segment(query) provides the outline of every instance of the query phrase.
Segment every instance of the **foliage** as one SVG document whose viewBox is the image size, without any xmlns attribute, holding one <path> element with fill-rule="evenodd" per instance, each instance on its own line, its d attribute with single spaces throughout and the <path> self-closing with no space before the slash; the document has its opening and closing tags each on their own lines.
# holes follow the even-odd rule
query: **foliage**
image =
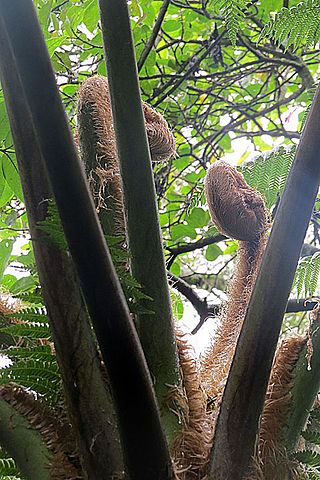
<svg viewBox="0 0 320 480">
<path fill-rule="evenodd" d="M 310 297 L 314 295 L 319 285 L 320 267 L 320 251 L 310 256 L 308 256 L 301 259 L 297 268 L 294 284 L 297 288 L 298 297 Z"/>
<path fill-rule="evenodd" d="M 270 20 L 263 30 L 262 35 L 263 36 L 273 39 L 278 45 L 282 45 L 288 50 L 291 46 L 295 49 L 304 45 L 307 46 L 318 43 L 320 38 L 320 20 L 319 7 L 320 5 L 318 0 L 305 0 L 305 1 L 293 6 L 289 8 L 284 7 Z"/>
<path fill-rule="evenodd" d="M 180 253 L 179 249 L 214 237 L 218 232 L 210 223 L 203 192 L 203 180 L 209 165 L 221 157 L 238 164 L 247 182 L 261 193 L 273 215 L 282 193 L 300 135 L 299 130 L 310 101 L 310 93 L 319 76 L 319 52 L 317 46 L 320 29 L 319 4 L 318 0 L 293 1 L 287 9 L 277 0 L 259 2 L 220 0 L 216 2 L 171 0 L 155 41 L 139 72 L 142 98 L 163 113 L 175 132 L 178 150 L 176 158 L 154 166 L 155 179 L 166 258 L 170 272 L 182 278 L 192 287 L 201 287 L 207 296 L 215 287 L 224 291 L 233 272 L 230 261 L 237 248 L 237 242 L 226 240 L 201 248 Z M 2 352 L 12 360 L 12 366 L 0 369 L 0 383 L 14 381 L 34 390 L 52 404 L 57 401 L 60 391 L 60 378 L 52 346 L 32 251 L 22 193 L 3 97 L 0 92 L 0 282 L 2 290 L 20 298 L 29 307 L 16 314 L 1 316 L 0 341 L 3 346 Z M 73 128 L 76 124 L 76 96 L 79 85 L 88 75 L 105 73 L 97 0 L 63 2 L 56 0 L 35 0 L 67 113 Z M 152 34 L 160 6 L 158 0 L 132 0 L 129 5 L 137 58 L 139 58 Z M 119 245 L 122 239 L 110 236 L 107 241 L 132 312 L 141 311 L 145 296 L 139 284 L 122 266 L 127 260 L 127 254 Z M 316 252 L 299 262 L 292 294 L 307 297 L 319 294 L 320 254 Z M 64 250 L 65 244 L 55 207 L 49 202 L 47 219 L 40 227 Z M 316 205 L 307 241 L 319 248 L 319 205 Z M 299 454 L 299 460 L 311 466 L 308 478 L 317 478 L 318 454 L 308 451 Z M 176 290 L 171 294 L 176 319 L 182 318 L 185 302 Z M 9 460 L 0 459 L 0 475 L 8 479 L 16 472 Z M 24 244 L 17 255 L 17 245 L 21 245 L 21 237 Z"/>
</svg>

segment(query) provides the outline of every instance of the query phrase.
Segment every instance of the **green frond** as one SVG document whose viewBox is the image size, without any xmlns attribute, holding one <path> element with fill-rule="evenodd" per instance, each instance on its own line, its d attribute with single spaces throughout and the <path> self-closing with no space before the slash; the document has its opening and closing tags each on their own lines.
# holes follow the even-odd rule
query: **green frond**
<svg viewBox="0 0 320 480">
<path fill-rule="evenodd" d="M 7 368 L 0 369 L 0 384 L 5 385 L 9 383 L 14 383 L 31 389 L 45 398 L 48 403 L 55 403 L 57 399 L 58 395 L 61 390 L 61 379 L 57 364 L 53 358 L 53 361 L 46 361 L 30 359 L 26 359 L 17 362 Z"/>
<path fill-rule="evenodd" d="M 65 237 L 58 210 L 54 201 L 51 198 L 48 202 L 48 206 L 46 219 L 38 223 L 38 227 L 41 231 L 46 232 L 48 236 L 50 241 L 52 241 L 54 245 L 61 250 L 66 251 L 67 249 L 67 243 Z"/>
<path fill-rule="evenodd" d="M 320 431 L 313 430 L 307 429 L 306 431 L 302 432 L 302 435 L 303 437 L 306 441 L 307 442 L 314 445 L 320 445 Z"/>
<path fill-rule="evenodd" d="M 268 209 L 275 205 L 284 188 L 294 157 L 296 149 L 295 145 L 287 148 L 282 146 L 279 148 L 261 155 L 253 160 L 242 165 L 240 169 L 244 176 L 247 183 L 252 187 L 257 189 L 264 197 Z"/>
<path fill-rule="evenodd" d="M 48 324 L 43 323 L 35 322 L 34 323 L 24 324 L 14 324 L 0 329 L 0 332 L 19 338 L 19 337 L 30 340 L 47 339 L 51 339 L 51 333 Z"/>
<path fill-rule="evenodd" d="M 294 454 L 294 458 L 300 462 L 305 464 L 311 467 L 320 467 L 320 454 L 312 450 L 303 450 L 305 451 L 297 452 Z"/>
<path fill-rule="evenodd" d="M 4 450 L 0 449 L 0 479 L 3 480 L 23 480 L 22 476 L 21 476 L 19 471 L 13 458 L 9 457 Z"/>
<path fill-rule="evenodd" d="M 320 252 L 316 252 L 315 254 L 300 259 L 296 272 L 293 286 L 297 289 L 298 298 L 309 297 L 313 296 L 316 292 L 319 286 L 320 266 Z"/>
<path fill-rule="evenodd" d="M 49 345 L 38 345 L 40 346 L 28 347 L 11 347 L 7 349 L 1 351 L 1 354 L 5 355 L 13 359 L 21 359 L 25 358 L 30 359 L 34 359 L 51 362 L 53 355 Z"/>
<path fill-rule="evenodd" d="M 33 307 L 29 307 L 22 310 L 16 313 L 12 314 L 8 314 L 4 317 L 8 319 L 12 318 L 20 320 L 22 322 L 27 322 L 41 324 L 47 324 L 48 322 L 48 318 L 46 314 L 45 308 L 42 306 L 35 306 Z"/>
<path fill-rule="evenodd" d="M 261 37 L 269 38 L 276 42 L 279 45 L 283 45 L 288 49 L 289 47 L 298 48 L 304 45 L 309 46 L 320 41 L 320 0 L 306 0 L 290 8 L 283 7 L 267 24 L 262 31 Z"/>
<path fill-rule="evenodd" d="M 236 45 L 237 35 L 240 29 L 241 24 L 245 17 L 246 6 L 250 3 L 246 0 L 217 0 L 215 3 L 215 10 L 224 17 L 225 22 L 228 33 L 229 38 L 231 42 L 234 47 Z"/>
<path fill-rule="evenodd" d="M 320 470 L 316 468 L 310 467 L 308 469 L 307 467 L 306 478 L 308 480 L 320 480 Z"/>
</svg>

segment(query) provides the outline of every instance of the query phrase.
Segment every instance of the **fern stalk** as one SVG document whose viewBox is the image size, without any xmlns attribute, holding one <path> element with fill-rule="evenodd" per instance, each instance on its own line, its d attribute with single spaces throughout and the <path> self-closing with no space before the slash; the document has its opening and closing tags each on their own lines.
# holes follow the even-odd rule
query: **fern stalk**
<svg viewBox="0 0 320 480">
<path fill-rule="evenodd" d="M 103 358 L 108 371 L 118 417 L 119 428 L 129 475 L 132 480 L 149 480 L 150 478 L 169 479 L 173 477 L 171 462 L 162 429 L 150 378 L 142 351 L 117 277 L 109 253 L 74 145 L 70 130 L 57 87 L 54 74 L 32 0 L 2 0 L 0 4 L 0 14 L 3 18 L 9 42 L 1 49 L 11 47 L 14 55 L 15 65 L 22 84 L 27 104 L 30 110 L 43 161 L 46 167 L 72 257 L 80 279 L 83 293 L 96 333 Z M 6 84 L 10 84 L 10 78 L 6 77 Z"/>
<path fill-rule="evenodd" d="M 84 470 L 90 478 L 98 478 L 104 475 L 112 475 L 123 470 L 122 456 L 117 429 L 114 409 L 110 393 L 106 387 L 98 362 L 97 353 L 90 326 L 90 321 L 71 259 L 61 248 L 57 248 L 37 225 L 46 218 L 48 200 L 53 196 L 48 182 L 30 112 L 26 104 L 21 83 L 15 71 L 13 54 L 5 37 L 5 28 L 1 22 L 0 38 L 1 52 L 0 57 L 1 79 L 6 101 L 22 184 L 35 257 L 45 302 L 47 309 L 58 362 L 60 367 L 68 409 L 74 427 L 78 445 L 83 461 Z"/>
<path fill-rule="evenodd" d="M 216 430 L 210 470 L 210 479 L 219 480 L 240 480 L 247 472 L 250 461 L 254 453 L 259 420 L 261 414 L 273 358 L 285 310 L 300 252 L 311 215 L 318 189 L 320 178 L 320 163 L 319 159 L 320 143 L 319 129 L 320 121 L 320 91 L 318 88 L 302 137 L 276 216 L 263 261 L 257 279 L 240 336 L 224 393 Z M 286 255 L 282 254 L 285 247 Z"/>
<path fill-rule="evenodd" d="M 50 460 L 52 459 L 52 453 L 47 447 L 38 431 L 31 427 L 29 422 L 20 414 L 5 400 L 0 397 L 0 417 L 1 421 L 0 438 L 0 442 L 9 454 L 13 456 L 22 473 L 29 479 L 48 480 L 52 479 L 49 467 Z"/>
<path fill-rule="evenodd" d="M 310 315 L 313 321 L 309 334 L 309 339 L 305 348 L 302 352 L 294 372 L 293 387 L 291 391 L 291 397 L 290 406 L 282 434 L 283 444 L 289 453 L 296 450 L 300 435 L 306 424 L 309 415 L 320 388 L 320 376 L 319 372 L 320 366 L 320 322 L 319 305 Z"/>
<path fill-rule="evenodd" d="M 181 383 L 169 291 L 166 273 L 156 201 L 154 182 L 140 96 L 127 2 L 123 0 L 100 0 L 100 6 L 107 63 L 109 84 L 116 137 L 122 176 L 132 273 L 142 287 L 145 294 L 152 298 L 152 302 L 146 303 L 146 307 L 154 313 L 139 314 L 137 318 L 137 327 L 148 365 L 155 382 L 155 388 L 164 426 L 170 442 L 180 430 L 179 419 L 168 402 L 169 387 L 177 389 Z"/>
</svg>

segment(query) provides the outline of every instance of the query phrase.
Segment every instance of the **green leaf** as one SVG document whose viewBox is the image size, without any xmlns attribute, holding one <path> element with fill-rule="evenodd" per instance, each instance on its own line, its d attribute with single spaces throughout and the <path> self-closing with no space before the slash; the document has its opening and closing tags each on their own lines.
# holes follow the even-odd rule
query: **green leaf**
<svg viewBox="0 0 320 480">
<path fill-rule="evenodd" d="M 186 217 L 187 224 L 194 228 L 202 228 L 208 224 L 209 222 L 210 217 L 208 212 L 201 208 L 197 207 L 196 207 L 192 209 L 190 214 Z"/>
<path fill-rule="evenodd" d="M 14 240 L 11 240 L 7 239 L 0 242 L 0 280 L 2 279 L 4 272 L 8 265 L 10 258 L 14 242 Z"/>
<path fill-rule="evenodd" d="M 170 32 L 174 32 L 180 29 L 181 29 L 181 23 L 178 18 L 175 20 L 169 20 L 164 23 L 163 28 L 164 31 L 170 33 Z"/>
<path fill-rule="evenodd" d="M 212 244 L 207 247 L 205 256 L 208 261 L 213 261 L 217 259 L 223 252 L 221 248 L 216 244 Z"/>
<path fill-rule="evenodd" d="M 174 261 L 170 268 L 170 271 L 173 275 L 178 276 L 180 275 L 181 268 L 180 267 L 180 263 L 177 259 L 176 261 Z"/>
<path fill-rule="evenodd" d="M 195 239 L 197 235 L 195 231 L 191 226 L 183 224 L 179 225 L 177 225 L 173 226 L 171 230 L 172 240 L 175 241 L 181 239 L 187 238 Z"/>
<path fill-rule="evenodd" d="M 12 156 L 10 157 L 3 155 L 2 158 L 2 167 L 3 175 L 6 181 L 11 188 L 14 194 L 23 202 L 24 200 L 23 196 L 21 183 L 17 167 L 14 161 Z"/>
<path fill-rule="evenodd" d="M 23 277 L 19 279 L 10 287 L 10 291 L 13 295 L 17 295 L 23 292 L 26 292 L 31 290 L 35 287 L 37 283 L 35 279 L 30 275 L 30 276 Z"/>
</svg>

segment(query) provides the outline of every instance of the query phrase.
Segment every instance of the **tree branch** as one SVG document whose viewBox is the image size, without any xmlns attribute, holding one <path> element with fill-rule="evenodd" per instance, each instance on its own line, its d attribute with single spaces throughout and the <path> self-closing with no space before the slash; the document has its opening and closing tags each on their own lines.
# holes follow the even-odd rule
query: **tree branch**
<svg viewBox="0 0 320 480">
<path fill-rule="evenodd" d="M 151 35 L 145 46 L 137 63 L 138 73 L 141 70 L 150 52 L 153 47 L 161 27 L 163 21 L 171 0 L 163 0 L 163 3 L 159 11 L 159 13 L 153 28 L 153 30 Z"/>
</svg>

